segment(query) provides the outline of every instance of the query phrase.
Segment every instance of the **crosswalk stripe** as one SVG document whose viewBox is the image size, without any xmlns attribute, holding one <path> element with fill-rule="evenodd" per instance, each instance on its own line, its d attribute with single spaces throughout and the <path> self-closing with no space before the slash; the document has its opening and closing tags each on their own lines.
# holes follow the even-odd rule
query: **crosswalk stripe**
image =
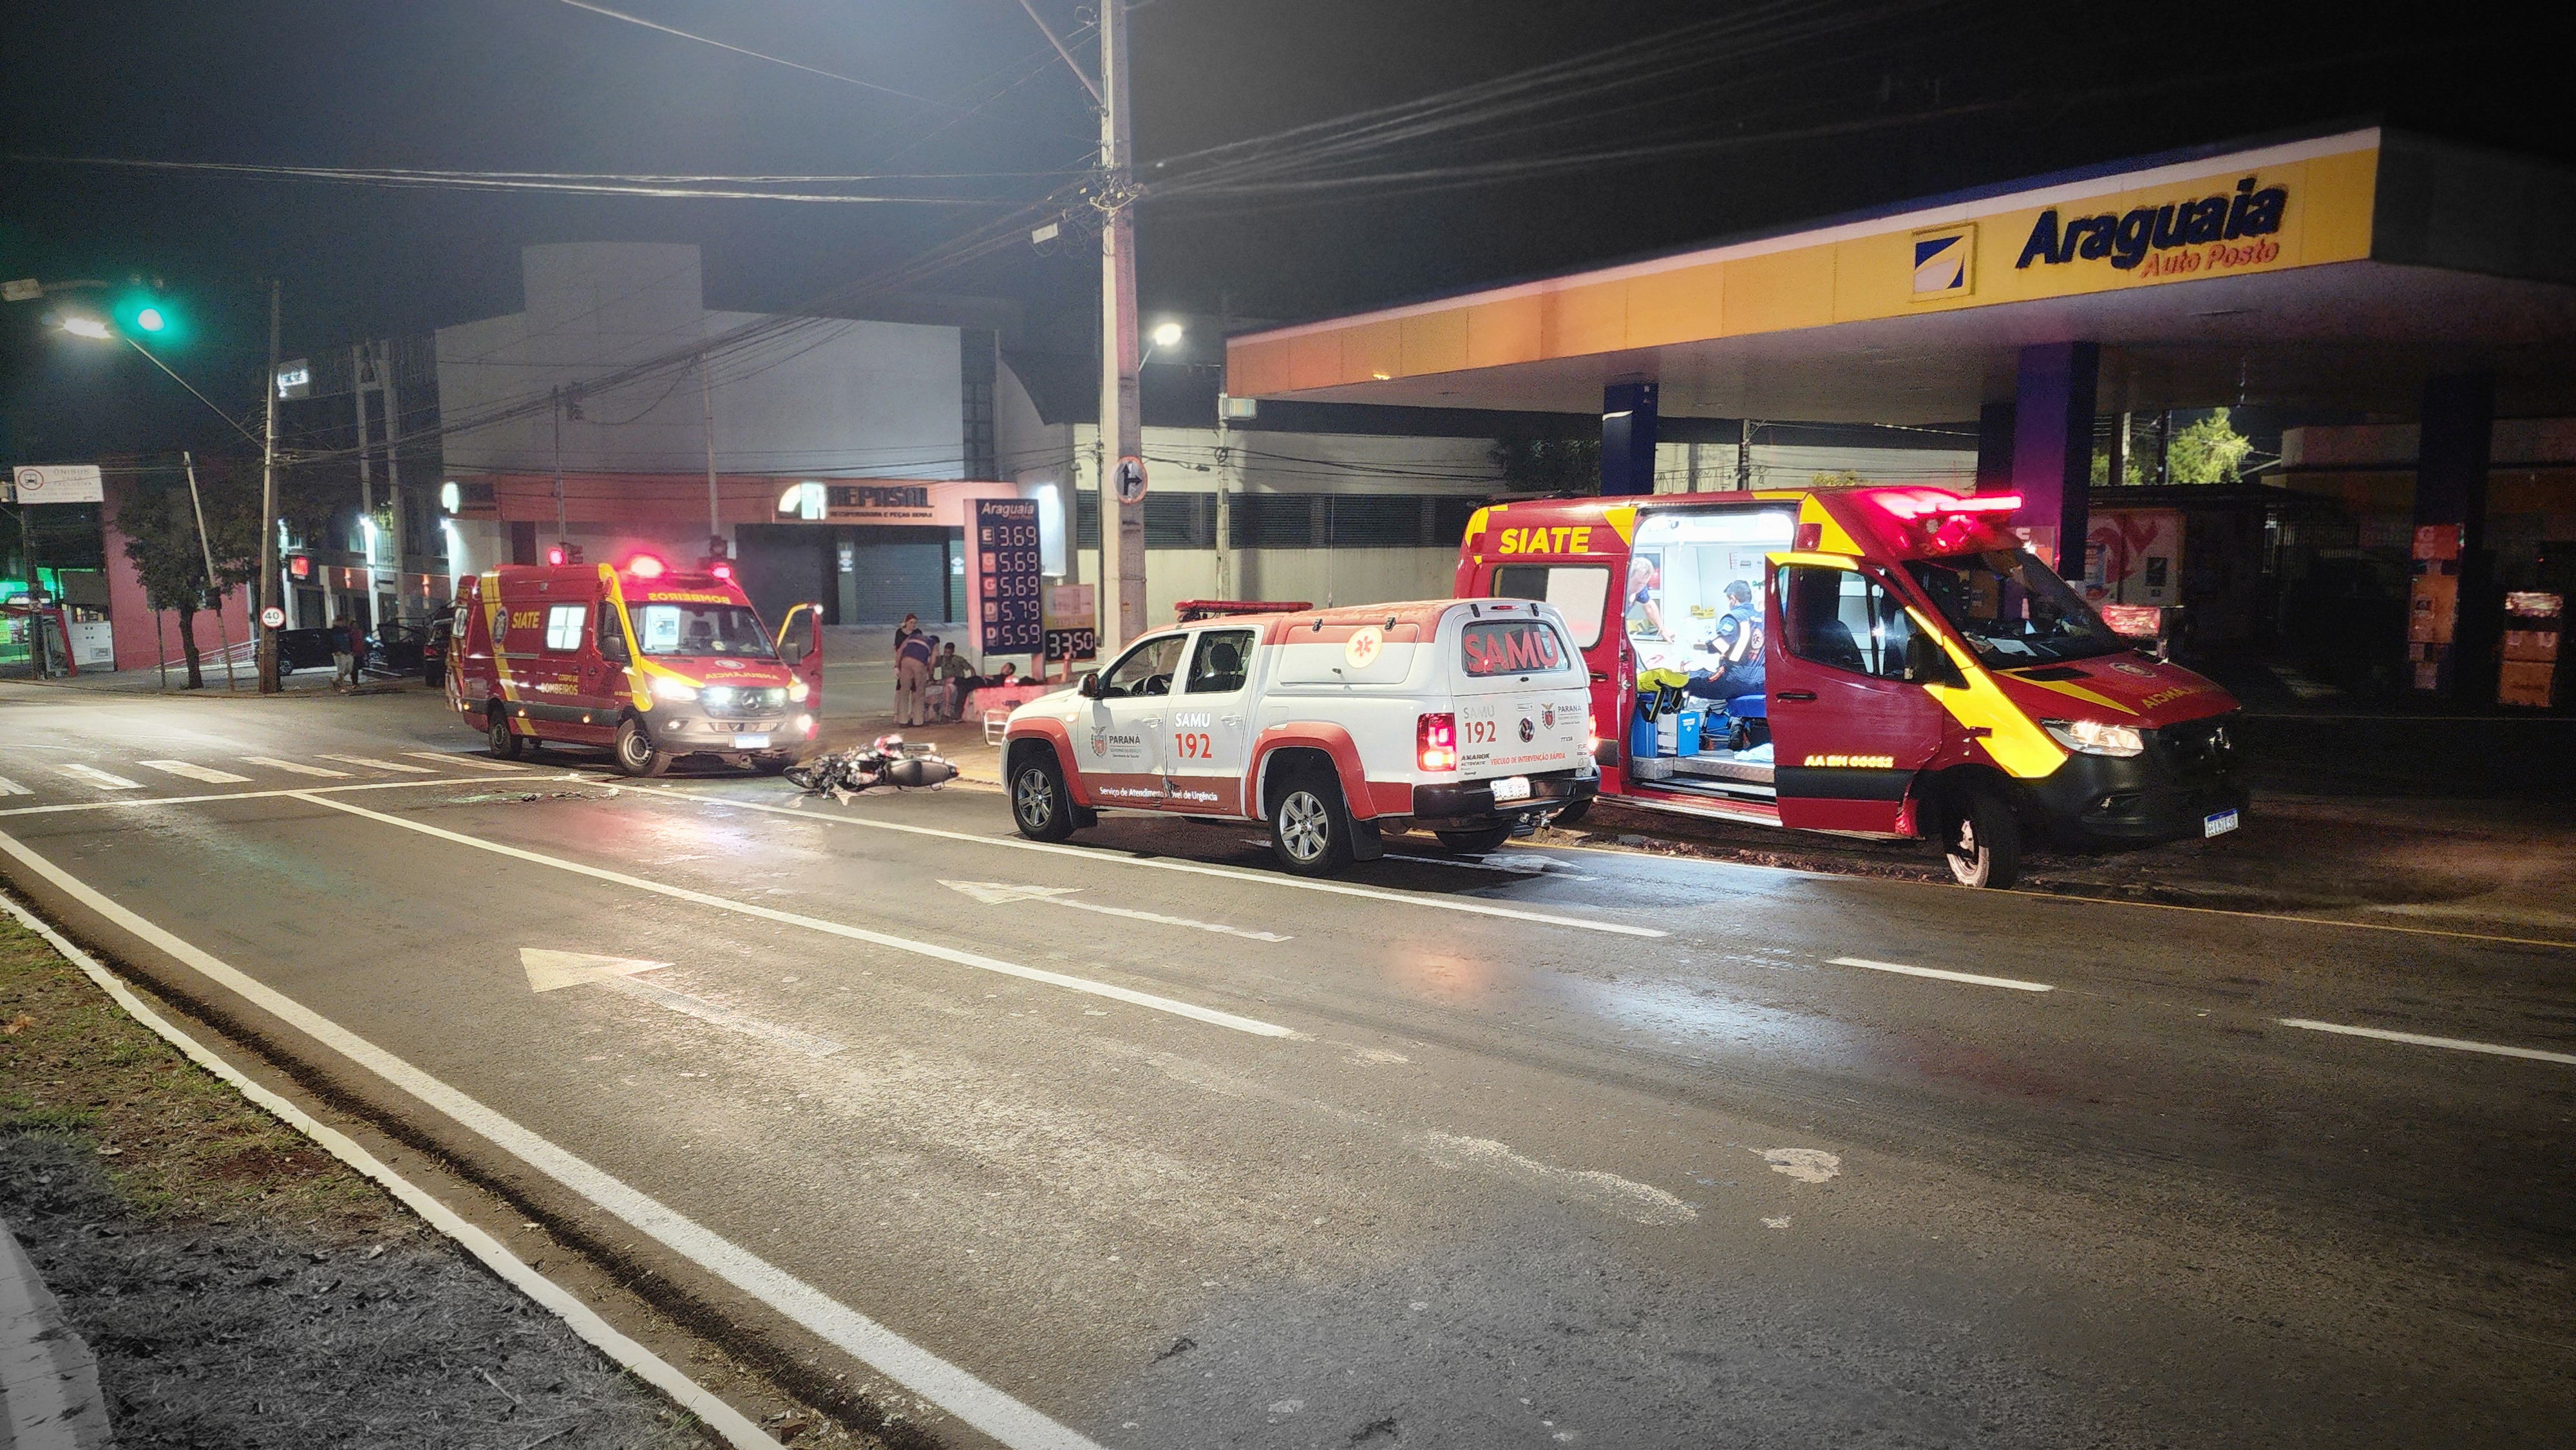
<svg viewBox="0 0 2576 1450">
<path fill-rule="evenodd" d="M 410 758 L 435 761 L 460 766 L 511 771 L 524 771 L 532 767 L 485 758 L 448 753 L 420 751 L 403 753 Z"/>
<path fill-rule="evenodd" d="M 351 778 L 348 772 L 270 757 L 244 757 L 244 762 L 304 775 L 327 778 L 344 779 Z"/>
<path fill-rule="evenodd" d="M 87 783 L 111 790 L 140 789 L 141 783 L 88 766 L 77 764 L 64 764 L 57 769 Z"/>
<path fill-rule="evenodd" d="M 325 753 L 318 758 L 375 769 L 406 773 L 435 774 L 428 767 L 407 765 L 385 760 Z"/>
<path fill-rule="evenodd" d="M 4 777 L 0 777 L 0 795 L 31 795 L 35 793 L 27 787 Z"/>
<path fill-rule="evenodd" d="M 245 783 L 251 778 L 217 769 L 177 760 L 140 760 L 136 764 L 165 773 L 209 783 Z"/>
</svg>

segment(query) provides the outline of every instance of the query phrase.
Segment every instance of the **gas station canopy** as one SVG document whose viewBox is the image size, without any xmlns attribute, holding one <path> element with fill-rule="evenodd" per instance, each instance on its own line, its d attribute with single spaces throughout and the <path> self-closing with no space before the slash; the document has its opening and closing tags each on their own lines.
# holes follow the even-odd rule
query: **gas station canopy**
<svg viewBox="0 0 2576 1450">
<path fill-rule="evenodd" d="M 2576 402 L 2576 176 L 2535 163 L 2371 128 L 2244 149 L 2163 157 L 2023 181 L 1794 232 L 1240 336 L 1228 343 L 1228 391 L 1238 397 L 1589 413 L 1615 383 L 1657 382 L 1664 415 L 1920 424 L 1976 417 L 1983 405 L 2013 398 L 2023 348 L 2070 341 L 2099 345 L 2099 409 L 2112 412 L 2249 403 L 2412 415 L 2429 376 L 2469 372 L 2493 375 L 2498 414 L 2569 414 Z"/>
</svg>

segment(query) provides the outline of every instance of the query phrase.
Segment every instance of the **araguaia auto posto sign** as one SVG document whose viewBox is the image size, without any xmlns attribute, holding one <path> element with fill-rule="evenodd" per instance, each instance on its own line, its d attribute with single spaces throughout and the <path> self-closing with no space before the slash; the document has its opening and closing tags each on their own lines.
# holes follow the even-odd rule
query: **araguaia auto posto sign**
<svg viewBox="0 0 2576 1450">
<path fill-rule="evenodd" d="M 2063 219 L 2059 209 L 2051 208 L 2039 214 L 2019 255 L 2015 270 L 2066 265 L 2081 261 L 2108 261 L 2111 267 L 2143 277 L 2173 276 L 2274 262 L 2281 252 L 2273 238 L 2281 229 L 2290 191 L 2282 186 L 2259 187 L 2256 175 L 2238 180 L 2232 193 Z"/>
</svg>

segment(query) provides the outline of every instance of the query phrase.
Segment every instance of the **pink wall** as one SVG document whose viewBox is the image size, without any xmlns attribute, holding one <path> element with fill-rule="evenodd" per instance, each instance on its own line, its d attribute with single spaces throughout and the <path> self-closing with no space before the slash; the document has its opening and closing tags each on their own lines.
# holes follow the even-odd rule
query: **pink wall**
<svg viewBox="0 0 2576 1450">
<path fill-rule="evenodd" d="M 116 527 L 116 511 L 124 502 L 121 482 L 111 480 L 107 485 L 104 538 L 111 619 L 117 670 L 153 670 L 159 662 L 164 648 L 175 669 L 185 664 L 176 611 L 160 615 L 161 647 L 156 647 L 154 614 L 148 606 L 142 582 L 125 551 L 126 536 Z M 238 646 L 249 637 L 244 591 L 237 591 L 226 597 L 221 624 L 225 635 Z M 200 650 L 208 655 L 205 668 L 216 678 L 221 678 L 221 665 L 210 656 L 220 647 L 216 616 L 200 610 L 193 621 Z"/>
</svg>

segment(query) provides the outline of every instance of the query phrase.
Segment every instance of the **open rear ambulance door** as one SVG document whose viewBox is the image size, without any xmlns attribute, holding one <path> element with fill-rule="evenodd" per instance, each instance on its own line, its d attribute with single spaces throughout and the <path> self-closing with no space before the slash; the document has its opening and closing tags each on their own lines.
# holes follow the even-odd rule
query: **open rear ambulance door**
<svg viewBox="0 0 2576 1450">
<path fill-rule="evenodd" d="M 804 708 L 819 720 L 822 714 L 823 658 L 823 630 L 820 604 L 800 603 L 791 606 L 784 615 L 775 640 L 778 656 L 807 685 L 808 693 Z"/>
<path fill-rule="evenodd" d="M 1782 825 L 1802 829 L 1894 833 L 1913 778 L 1933 758 L 1942 741 L 1944 710 L 1925 687 L 1907 680 L 1913 624 L 1894 592 L 1847 556 L 1791 553 L 1772 556 L 1766 568 L 1766 680 L 1777 799 Z"/>
</svg>

